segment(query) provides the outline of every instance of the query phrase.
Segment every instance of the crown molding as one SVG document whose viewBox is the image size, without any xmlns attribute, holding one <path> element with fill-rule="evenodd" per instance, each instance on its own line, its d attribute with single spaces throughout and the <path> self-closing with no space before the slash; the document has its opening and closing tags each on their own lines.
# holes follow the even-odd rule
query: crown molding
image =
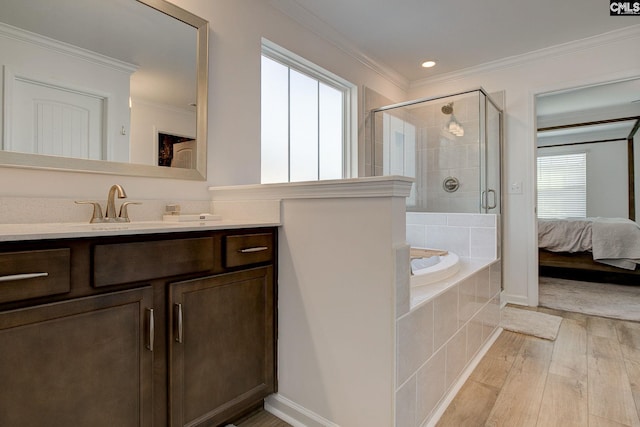
<svg viewBox="0 0 640 427">
<path fill-rule="evenodd" d="M 640 36 L 640 24 L 638 24 L 598 35 L 537 50 L 527 53 L 504 58 L 453 72 L 414 81 L 409 83 L 409 89 L 413 89 L 432 84 L 462 79 L 475 74 L 509 68 L 519 66 L 531 62 L 547 58 L 551 58 L 561 56 L 604 45 L 623 42 L 628 39 L 635 38 Z"/>
<path fill-rule="evenodd" d="M 75 57 L 105 67 L 130 74 L 137 70 L 138 66 L 82 48 L 41 35 L 19 28 L 4 23 L 0 23 L 0 37 L 13 39 L 24 43 L 28 43 L 49 50 Z"/>
<path fill-rule="evenodd" d="M 375 59 L 359 49 L 344 36 L 310 11 L 302 6 L 294 0 L 270 0 L 269 3 L 275 8 L 318 36 L 330 43 L 373 71 L 377 73 L 401 89 L 405 91 L 409 88 L 410 84 L 409 80 L 389 66 Z"/>
</svg>

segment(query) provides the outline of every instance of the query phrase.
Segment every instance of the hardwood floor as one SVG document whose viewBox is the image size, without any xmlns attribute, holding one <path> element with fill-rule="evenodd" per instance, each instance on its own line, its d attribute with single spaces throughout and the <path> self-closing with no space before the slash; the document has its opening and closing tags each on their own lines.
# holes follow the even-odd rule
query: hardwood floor
<svg viewBox="0 0 640 427">
<path fill-rule="evenodd" d="M 558 426 L 640 426 L 640 323 L 603 318 L 542 308 L 537 308 L 542 312 L 558 315 L 564 318 L 556 341 L 549 341 L 507 331 L 503 332 L 479 364 L 441 418 L 437 426 L 537 426 L 541 427 Z"/>
<path fill-rule="evenodd" d="M 291 425 L 285 422 L 264 410 L 260 410 L 246 419 L 241 422 L 237 423 L 237 427 L 291 427 Z"/>
</svg>

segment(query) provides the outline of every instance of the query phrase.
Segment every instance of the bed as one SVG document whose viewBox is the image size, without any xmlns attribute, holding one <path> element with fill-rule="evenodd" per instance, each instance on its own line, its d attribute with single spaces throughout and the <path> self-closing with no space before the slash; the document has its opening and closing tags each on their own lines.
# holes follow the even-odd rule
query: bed
<svg viewBox="0 0 640 427">
<path fill-rule="evenodd" d="M 636 267 L 640 262 L 640 226 L 633 221 L 622 218 L 584 218 L 580 219 L 538 219 L 538 239 L 540 274 L 546 276 L 629 284 L 640 284 L 640 269 Z"/>
</svg>

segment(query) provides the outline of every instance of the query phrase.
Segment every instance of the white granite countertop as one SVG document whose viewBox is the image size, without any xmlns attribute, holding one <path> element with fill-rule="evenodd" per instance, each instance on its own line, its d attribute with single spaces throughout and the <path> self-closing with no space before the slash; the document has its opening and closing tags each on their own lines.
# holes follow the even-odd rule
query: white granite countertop
<svg viewBox="0 0 640 427">
<path fill-rule="evenodd" d="M 232 229 L 277 226 L 282 225 L 278 222 L 256 220 L 252 221 L 242 220 L 235 221 L 231 220 L 219 220 L 215 221 L 200 221 L 178 222 L 156 221 L 138 221 L 127 223 L 48 223 L 26 224 L 0 224 L 0 242 L 53 239 L 59 239 L 104 236 L 127 235 L 183 232 Z"/>
</svg>

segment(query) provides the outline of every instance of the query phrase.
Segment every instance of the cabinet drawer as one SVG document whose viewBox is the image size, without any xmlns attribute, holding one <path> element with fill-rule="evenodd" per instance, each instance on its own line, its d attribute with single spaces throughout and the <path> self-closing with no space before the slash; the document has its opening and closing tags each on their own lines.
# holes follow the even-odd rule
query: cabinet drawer
<svg viewBox="0 0 640 427">
<path fill-rule="evenodd" d="M 228 268 L 266 262 L 273 260 L 274 253 L 273 249 L 274 243 L 274 237 L 272 233 L 261 233 L 257 234 L 231 235 L 225 237 L 225 266 Z"/>
<path fill-rule="evenodd" d="M 66 248 L 18 252 L 0 253 L 0 303 L 15 301 L 69 292 L 70 288 L 70 249 Z"/>
<path fill-rule="evenodd" d="M 93 254 L 93 286 L 98 287 L 142 281 L 210 270 L 214 268 L 214 239 L 210 237 L 197 238 L 96 245 Z"/>
</svg>

